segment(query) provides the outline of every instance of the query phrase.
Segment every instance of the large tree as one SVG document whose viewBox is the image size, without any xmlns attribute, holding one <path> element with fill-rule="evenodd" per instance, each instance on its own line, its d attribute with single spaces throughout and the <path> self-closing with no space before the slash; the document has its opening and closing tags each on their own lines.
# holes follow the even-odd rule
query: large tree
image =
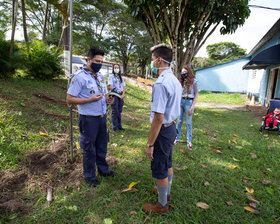
<svg viewBox="0 0 280 224">
<path fill-rule="evenodd" d="M 232 42 L 218 42 L 220 43 L 211 44 L 206 47 L 207 52 L 210 59 L 222 61 L 224 62 L 241 58 L 245 56 L 246 54 L 246 50 L 242 48 L 240 48 L 240 46 Z"/>
<path fill-rule="evenodd" d="M 233 33 L 238 27 L 240 25 L 244 24 L 246 18 L 249 16 L 250 12 L 248 5 L 248 0 L 143 0 L 139 1 L 129 0 L 124 0 L 133 16 L 143 22 L 152 38 L 154 44 L 165 42 L 169 43 L 172 47 L 173 51 L 173 58 L 177 63 L 175 70 L 176 75 L 181 70 L 184 64 L 189 64 L 195 55 L 204 43 L 208 37 L 212 34 L 219 24 L 222 24 L 220 31 L 223 34 Z"/>
</svg>

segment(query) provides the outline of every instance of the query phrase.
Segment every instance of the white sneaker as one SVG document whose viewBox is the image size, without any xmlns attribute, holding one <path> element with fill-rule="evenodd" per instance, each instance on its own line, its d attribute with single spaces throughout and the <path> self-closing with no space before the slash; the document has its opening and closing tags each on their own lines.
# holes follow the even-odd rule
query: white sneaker
<svg viewBox="0 0 280 224">
<path fill-rule="evenodd" d="M 179 140 L 175 140 L 173 144 L 173 145 L 177 145 L 179 142 Z"/>
<path fill-rule="evenodd" d="M 190 151 L 191 149 L 192 151 L 193 147 L 191 142 L 187 142 L 187 147 L 188 147 Z"/>
</svg>

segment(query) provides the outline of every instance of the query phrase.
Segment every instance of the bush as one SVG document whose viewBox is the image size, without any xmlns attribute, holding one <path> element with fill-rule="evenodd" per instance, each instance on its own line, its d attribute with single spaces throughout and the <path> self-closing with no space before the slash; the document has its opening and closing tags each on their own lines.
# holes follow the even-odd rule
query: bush
<svg viewBox="0 0 280 224">
<path fill-rule="evenodd" d="M 8 41 L 3 40 L 5 39 L 0 38 L 0 78 L 8 78 L 12 76 L 17 68 L 21 68 L 24 60 L 22 56 L 18 54 L 19 49 L 16 44 L 14 47 L 14 53 L 11 57 L 9 54 L 10 48 L 10 42 Z"/>
<path fill-rule="evenodd" d="M 26 59 L 27 77 L 43 80 L 52 79 L 57 77 L 62 74 L 63 74 L 63 70 L 61 64 L 62 57 L 59 57 L 59 52 L 57 51 L 58 47 L 50 47 L 45 44 L 45 43 L 38 41 L 34 41 L 28 46 L 30 47 L 26 47 Z"/>
</svg>

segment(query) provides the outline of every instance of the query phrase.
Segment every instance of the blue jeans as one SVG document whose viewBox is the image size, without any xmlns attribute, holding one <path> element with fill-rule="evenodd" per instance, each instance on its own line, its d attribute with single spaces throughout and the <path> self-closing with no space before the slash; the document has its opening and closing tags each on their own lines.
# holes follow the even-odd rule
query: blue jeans
<svg viewBox="0 0 280 224">
<path fill-rule="evenodd" d="M 177 125 L 176 127 L 178 131 L 177 135 L 176 140 L 179 140 L 181 135 L 181 130 L 183 122 L 184 117 L 184 113 L 185 113 L 185 117 L 187 130 L 187 141 L 191 143 L 192 139 L 192 115 L 188 115 L 188 112 L 192 105 L 193 101 L 194 100 L 187 99 L 187 100 L 182 98 L 181 100 L 180 111 L 180 115 L 177 121 Z"/>
</svg>

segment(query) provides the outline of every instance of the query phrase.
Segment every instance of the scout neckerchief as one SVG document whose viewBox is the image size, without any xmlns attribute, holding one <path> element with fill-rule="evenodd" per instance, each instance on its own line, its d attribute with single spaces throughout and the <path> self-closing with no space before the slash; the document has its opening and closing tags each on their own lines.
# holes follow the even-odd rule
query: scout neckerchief
<svg viewBox="0 0 280 224">
<path fill-rule="evenodd" d="M 106 100 L 107 105 L 106 108 L 106 121 L 107 125 L 105 126 L 107 126 L 108 140 L 109 142 L 109 131 L 111 127 L 111 115 L 110 117 L 111 112 L 111 108 L 107 102 Z M 98 80 L 98 75 L 95 73 L 93 73 L 87 69 L 86 69 L 94 78 L 96 82 L 98 88 L 101 93 L 104 93 L 99 78 Z"/>
</svg>

